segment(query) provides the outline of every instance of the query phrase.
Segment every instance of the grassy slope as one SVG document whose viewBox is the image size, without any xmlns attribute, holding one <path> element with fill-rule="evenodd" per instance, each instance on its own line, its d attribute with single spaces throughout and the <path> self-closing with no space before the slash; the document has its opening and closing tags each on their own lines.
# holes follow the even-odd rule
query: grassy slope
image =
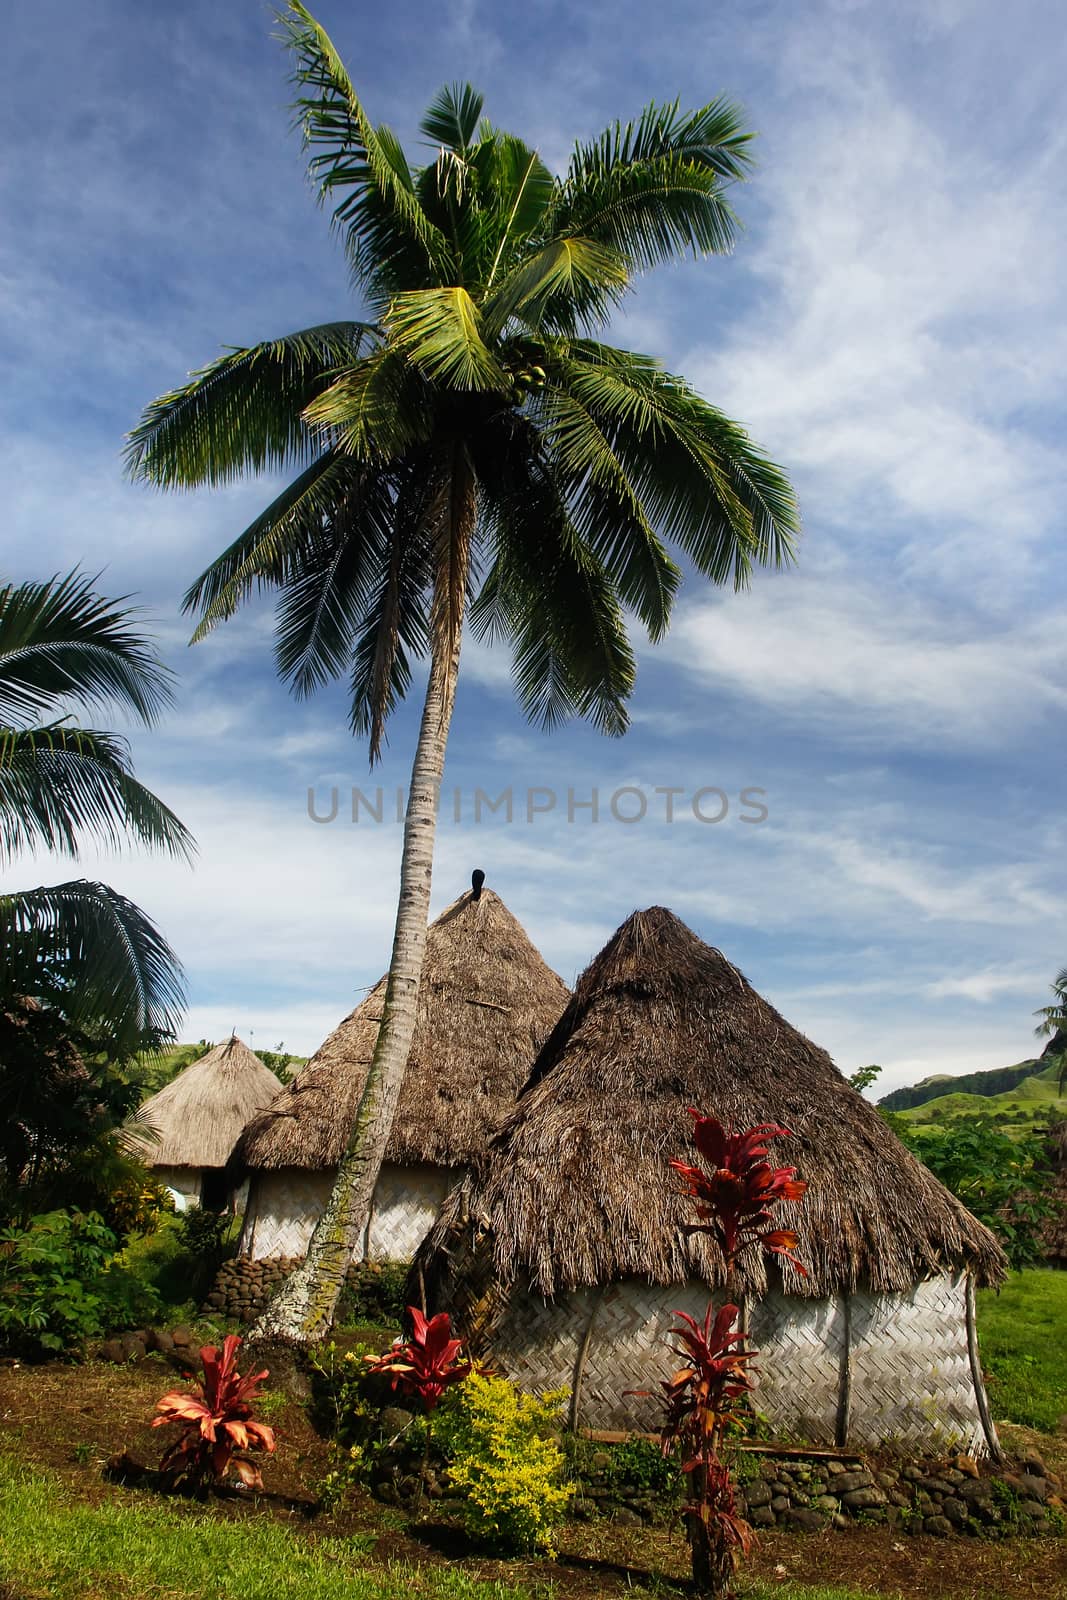
<svg viewBox="0 0 1067 1600">
<path fill-rule="evenodd" d="M 980 1291 L 978 1299 L 978 1323 L 983 1365 L 990 1377 L 990 1398 L 995 1417 L 1051 1433 L 1067 1410 L 1067 1273 L 1046 1269 L 1014 1273 L 999 1293 L 991 1290 Z"/>
<path fill-rule="evenodd" d="M 312 1545 L 278 1522 L 201 1520 L 193 1527 L 180 1509 L 154 1504 L 81 1506 L 67 1499 L 52 1476 L 15 1466 L 10 1456 L 0 1453 L 0 1581 L 16 1585 L 15 1600 L 120 1600 L 268 1600 L 522 1600 L 531 1590 L 472 1578 L 461 1566 L 379 1567 L 367 1561 L 375 1539 L 323 1539 Z M 742 1587 L 748 1600 L 865 1600 L 851 1589 L 756 1583 Z"/>
<path fill-rule="evenodd" d="M 1006 1127 L 1031 1128 L 1052 1109 L 1067 1117 L 1067 1097 L 1057 1093 L 1061 1063 L 1057 1061 L 1040 1072 L 1027 1077 L 1014 1090 L 993 1096 L 956 1092 L 945 1094 L 899 1113 L 910 1122 L 919 1125 L 943 1126 L 960 1115 L 984 1115 Z"/>
</svg>

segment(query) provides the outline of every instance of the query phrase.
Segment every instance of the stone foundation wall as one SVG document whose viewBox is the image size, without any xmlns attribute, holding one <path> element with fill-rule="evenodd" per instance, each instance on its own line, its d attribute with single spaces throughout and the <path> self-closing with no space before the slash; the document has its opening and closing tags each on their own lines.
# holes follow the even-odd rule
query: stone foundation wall
<svg viewBox="0 0 1067 1600">
<path fill-rule="evenodd" d="M 245 1323 L 252 1321 L 264 1307 L 280 1284 L 300 1262 L 302 1257 L 295 1256 L 256 1261 L 240 1258 L 226 1262 L 221 1267 L 203 1308 L 204 1314 Z"/>
<path fill-rule="evenodd" d="M 888 1525 L 901 1532 L 947 1537 L 953 1534 L 1001 1537 L 1013 1534 L 1037 1535 L 1063 1532 L 1064 1520 L 1058 1480 L 1035 1455 L 1008 1469 L 983 1472 L 973 1458 L 960 1455 L 947 1460 L 881 1464 L 863 1459 L 764 1455 L 745 1452 L 739 1457 L 737 1509 L 754 1527 L 806 1532 L 848 1528 L 857 1521 Z M 581 1478 L 571 1515 L 583 1520 L 606 1516 L 629 1523 L 655 1523 L 676 1514 L 670 1499 L 659 1493 L 618 1484 L 612 1471 L 610 1449 L 595 1450 Z"/>
</svg>

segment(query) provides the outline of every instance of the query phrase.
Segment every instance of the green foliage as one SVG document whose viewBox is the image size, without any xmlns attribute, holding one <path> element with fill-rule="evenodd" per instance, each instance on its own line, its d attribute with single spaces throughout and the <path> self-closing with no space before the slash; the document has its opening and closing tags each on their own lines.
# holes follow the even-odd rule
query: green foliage
<svg viewBox="0 0 1067 1600">
<path fill-rule="evenodd" d="M 883 1070 L 881 1066 L 876 1064 L 871 1064 L 859 1069 L 848 1077 L 848 1083 L 861 1092 L 875 1082 Z"/>
<path fill-rule="evenodd" d="M 0 1222 L 25 1223 L 29 1216 L 58 1209 L 101 1212 L 105 1222 L 122 1239 L 152 1226 L 159 1212 L 170 1207 L 164 1191 L 132 1153 L 124 1124 L 137 1103 L 138 1089 L 126 1080 L 119 1065 L 88 1036 L 71 1025 L 57 1009 L 19 998 L 0 1003 Z"/>
<path fill-rule="evenodd" d="M 1052 1208 L 1045 1189 L 1051 1172 L 1045 1136 L 1038 1131 L 1012 1136 L 984 1118 L 962 1119 L 945 1129 L 913 1128 L 898 1130 L 906 1145 L 928 1166 L 935 1176 L 999 1237 L 1014 1268 L 1030 1265 L 1042 1258 L 1041 1229 Z"/>
<path fill-rule="evenodd" d="M 233 1254 L 240 1231 L 240 1221 L 229 1215 L 192 1207 L 186 1213 L 161 1216 L 153 1231 L 127 1243 L 120 1258 L 121 1264 L 149 1288 L 162 1304 L 171 1309 L 199 1305 L 210 1288 L 222 1262 Z"/>
<path fill-rule="evenodd" d="M 551 1555 L 554 1531 L 563 1518 L 572 1492 L 565 1482 L 565 1457 L 556 1438 L 565 1390 L 539 1397 L 524 1394 L 504 1379 L 475 1372 L 447 1393 L 434 1416 L 434 1438 L 448 1459 L 451 1484 L 463 1496 L 463 1519 L 469 1532 L 487 1544 L 514 1552 L 539 1550 Z"/>
<path fill-rule="evenodd" d="M 386 1327 L 400 1327 L 406 1307 L 405 1286 L 411 1263 L 404 1261 L 365 1261 L 350 1270 L 338 1306 L 337 1325 L 344 1326 L 380 1325 Z"/>
<path fill-rule="evenodd" d="M 607 1472 L 608 1487 L 631 1488 L 638 1491 L 671 1494 L 680 1488 L 681 1480 L 677 1460 L 664 1456 L 660 1445 L 636 1435 L 632 1436 L 609 1449 L 610 1462 Z"/>
<path fill-rule="evenodd" d="M 285 1051 L 284 1041 L 279 1041 L 273 1050 L 260 1050 L 256 1052 L 265 1065 L 276 1075 L 283 1084 L 287 1084 L 293 1080 L 300 1068 L 306 1064 L 308 1058 Z"/>
<path fill-rule="evenodd" d="M 322 1508 L 330 1512 L 345 1502 L 352 1488 L 364 1482 L 385 1441 L 378 1425 L 379 1408 L 369 1396 L 374 1388 L 364 1357 L 376 1353 L 372 1346 L 361 1342 L 342 1351 L 332 1340 L 311 1352 L 312 1382 L 312 1420 L 331 1437 L 331 1461 L 328 1471 L 313 1487 Z"/>
<path fill-rule="evenodd" d="M 98 1214 L 58 1211 L 31 1218 L 27 1227 L 0 1229 L 0 1344 L 18 1354 L 33 1357 L 76 1352 L 88 1339 L 142 1322 L 159 1308 L 155 1295 L 115 1259 L 116 1239 Z"/>
<path fill-rule="evenodd" d="M 129 839 L 186 859 L 194 849 L 192 838 L 169 808 L 136 779 L 125 739 L 81 724 L 78 716 L 103 707 L 117 709 L 150 726 L 172 699 L 172 677 L 154 648 L 134 624 L 134 613 L 94 593 L 91 580 L 76 572 L 59 579 L 0 587 L 0 863 L 31 846 L 74 856 L 87 837 L 114 846 Z M 118 1054 L 129 1054 L 172 1033 L 184 997 L 180 964 L 159 932 L 139 908 L 104 884 L 79 880 L 0 895 L 0 1000 L 5 1006 L 24 996 L 44 1003 L 85 1034 L 105 1038 Z"/>
<path fill-rule="evenodd" d="M 310 1350 L 312 1381 L 312 1417 L 317 1426 L 343 1447 L 364 1443 L 376 1412 L 368 1400 L 368 1376 L 365 1356 L 378 1353 L 370 1344 L 360 1343 L 343 1350 L 332 1340 Z"/>
<path fill-rule="evenodd" d="M 1002 1289 L 978 1291 L 978 1321 L 982 1362 L 988 1378 L 991 1403 L 995 1417 L 1047 1432 L 1054 1432 L 1060 1419 L 1067 1411 L 1067 1341 L 1063 1338 L 1067 1322 L 1067 1273 L 1046 1268 L 1013 1273 Z"/>
</svg>

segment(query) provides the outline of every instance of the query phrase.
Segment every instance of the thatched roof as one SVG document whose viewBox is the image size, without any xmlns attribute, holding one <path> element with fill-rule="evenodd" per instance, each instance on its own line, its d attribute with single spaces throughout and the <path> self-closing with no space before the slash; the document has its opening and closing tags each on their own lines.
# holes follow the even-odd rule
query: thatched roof
<svg viewBox="0 0 1067 1600">
<path fill-rule="evenodd" d="M 429 927 L 414 1039 L 386 1158 L 389 1162 L 459 1166 L 468 1162 L 513 1103 L 539 1050 L 568 1002 L 568 987 L 546 964 L 512 913 L 493 891 L 483 890 L 476 901 L 468 891 Z M 247 1129 L 235 1154 L 235 1163 L 249 1169 L 282 1168 L 334 1169 L 340 1161 L 376 1041 L 386 987 L 384 976 L 361 1004 L 331 1034 L 300 1074 Z"/>
<path fill-rule="evenodd" d="M 142 1116 L 161 1136 L 146 1146 L 143 1159 L 153 1167 L 221 1168 L 227 1164 L 235 1144 L 248 1120 L 270 1103 L 279 1090 L 279 1080 L 239 1038 L 232 1036 L 186 1068 L 140 1108 Z"/>
<path fill-rule="evenodd" d="M 861 1285 L 899 1291 L 944 1268 L 974 1267 L 983 1283 L 999 1282 L 1007 1264 L 996 1240 L 902 1145 L 873 1106 L 848 1084 L 827 1055 L 777 1014 L 719 951 L 708 947 L 669 910 L 658 907 L 632 915 L 581 976 L 569 1006 L 542 1051 L 518 1104 L 465 1188 L 454 1189 L 418 1258 L 429 1281 L 448 1278 L 446 1252 L 473 1225 L 502 1282 L 523 1278 L 548 1298 L 565 1289 L 634 1277 L 669 1285 L 697 1276 L 714 1285 L 722 1281 L 721 1256 L 705 1235 L 685 1239 L 680 1226 L 692 1218 L 666 1166 L 670 1157 L 693 1158 L 688 1106 L 713 1114 L 735 1129 L 775 1121 L 796 1133 L 772 1147 L 773 1158 L 796 1167 L 811 1186 L 802 1205 L 781 1207 L 782 1225 L 797 1226 L 809 1279 L 785 1267 L 786 1290 L 816 1296 Z M 765 1265 L 753 1251 L 741 1273 L 747 1289 L 760 1294 L 766 1288 Z"/>
</svg>

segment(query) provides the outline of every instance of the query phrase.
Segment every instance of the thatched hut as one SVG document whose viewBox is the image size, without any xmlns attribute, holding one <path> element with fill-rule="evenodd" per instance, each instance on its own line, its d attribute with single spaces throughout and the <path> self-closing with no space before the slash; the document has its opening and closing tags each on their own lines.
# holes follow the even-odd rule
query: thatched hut
<svg viewBox="0 0 1067 1600">
<path fill-rule="evenodd" d="M 1053 1175 L 1049 1188 L 1049 1198 L 1054 1208 L 1052 1214 L 1046 1221 L 1043 1234 L 1046 1258 L 1050 1265 L 1067 1269 L 1067 1119 L 1051 1128 L 1049 1135 L 1049 1151 L 1053 1164 Z"/>
<path fill-rule="evenodd" d="M 364 1252 L 368 1259 L 408 1259 L 426 1233 L 446 1193 L 512 1105 L 542 1044 L 560 1017 L 569 995 L 565 984 L 546 964 L 514 916 L 494 892 L 483 889 L 478 898 L 468 891 L 429 927 L 414 1039 L 392 1133 L 376 1190 Z M 235 1164 L 252 1175 L 240 1252 L 255 1259 L 302 1256 L 332 1186 L 377 1038 L 386 985 L 384 976 L 360 1005 L 332 1033 L 298 1076 L 247 1129 L 235 1153 Z"/>
<path fill-rule="evenodd" d="M 470 1345 L 528 1389 L 570 1389 L 573 1423 L 597 1430 L 649 1430 L 657 1427 L 657 1384 L 671 1369 L 664 1342 L 674 1308 L 702 1315 L 710 1292 L 722 1287 L 722 1256 L 706 1235 L 686 1236 L 687 1204 L 672 1185 L 668 1158 L 692 1156 L 687 1108 L 694 1106 L 737 1128 L 775 1121 L 796 1133 L 772 1151 L 782 1164 L 795 1164 L 811 1186 L 802 1206 L 782 1208 L 782 1224 L 798 1227 L 808 1278 L 752 1255 L 741 1266 L 742 1303 L 752 1340 L 762 1353 L 758 1406 L 778 1433 L 827 1444 L 959 1442 L 979 1452 L 993 1444 L 974 1335 L 974 1285 L 999 1282 L 1007 1265 L 995 1238 L 906 1151 L 874 1108 L 846 1082 L 827 1055 L 777 1014 L 719 951 L 708 947 L 667 909 L 634 913 L 587 969 L 510 1117 L 469 1179 L 452 1191 L 416 1262 L 432 1308 L 450 1307 Z"/>
<path fill-rule="evenodd" d="M 158 1180 L 175 1193 L 180 1205 L 197 1204 L 218 1208 L 226 1202 L 230 1187 L 224 1171 L 246 1123 L 272 1101 L 280 1086 L 277 1078 L 242 1040 L 235 1035 L 214 1047 L 184 1070 L 140 1107 L 141 1119 L 159 1136 L 145 1145 L 143 1158 Z"/>
</svg>

